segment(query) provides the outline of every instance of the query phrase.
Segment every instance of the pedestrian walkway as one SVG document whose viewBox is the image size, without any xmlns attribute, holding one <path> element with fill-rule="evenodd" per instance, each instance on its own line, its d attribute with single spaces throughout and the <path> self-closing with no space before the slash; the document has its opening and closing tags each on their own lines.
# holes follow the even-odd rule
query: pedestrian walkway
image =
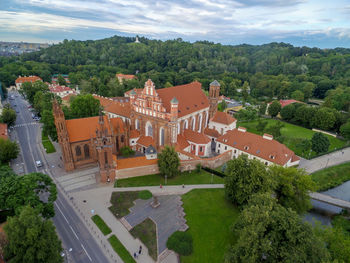
<svg viewBox="0 0 350 263">
<path fill-rule="evenodd" d="M 350 162 L 350 147 L 341 150 L 324 155 L 310 160 L 305 159 L 301 159 L 299 166 L 299 168 L 304 168 L 308 173 L 312 173 L 316 171 L 324 169 L 328 167 L 337 165 L 342 163 L 349 162 Z"/>
<path fill-rule="evenodd" d="M 58 177 L 57 180 L 61 185 L 64 189 L 64 190 L 68 192 L 74 190 L 79 189 L 83 187 L 94 185 L 96 185 L 96 176 L 99 172 L 99 168 L 97 167 L 92 167 L 94 168 L 83 169 L 85 170 L 76 171 L 69 173 L 69 174 Z"/>
<path fill-rule="evenodd" d="M 12 126 L 14 127 L 14 128 L 27 126 L 32 125 L 37 125 L 40 123 L 36 122 L 32 122 L 28 123 L 25 123 Z"/>
</svg>

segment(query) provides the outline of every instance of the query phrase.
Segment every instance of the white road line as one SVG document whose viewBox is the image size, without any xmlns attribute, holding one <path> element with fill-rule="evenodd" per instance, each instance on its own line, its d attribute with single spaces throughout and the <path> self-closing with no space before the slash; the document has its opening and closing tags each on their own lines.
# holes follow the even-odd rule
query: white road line
<svg viewBox="0 0 350 263">
<path fill-rule="evenodd" d="M 68 220 L 67 219 L 60 208 L 57 204 L 56 202 L 54 203 L 61 213 L 67 223 L 69 224 Z"/>
<path fill-rule="evenodd" d="M 71 228 L 71 229 L 76 238 L 79 240 L 78 236 L 77 235 L 73 229 L 71 225 L 68 226 Z"/>
<path fill-rule="evenodd" d="M 81 246 L 85 252 L 91 262 L 92 262 L 92 260 L 85 248 L 84 247 L 82 243 Z"/>
</svg>

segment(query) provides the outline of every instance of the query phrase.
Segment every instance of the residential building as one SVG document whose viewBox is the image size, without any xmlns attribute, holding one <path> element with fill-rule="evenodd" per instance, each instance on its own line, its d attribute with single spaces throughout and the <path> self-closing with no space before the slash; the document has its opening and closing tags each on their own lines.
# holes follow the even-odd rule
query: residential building
<svg viewBox="0 0 350 263">
<path fill-rule="evenodd" d="M 62 98 L 68 95 L 76 94 L 75 90 L 74 90 L 69 87 L 65 86 L 61 86 L 57 84 L 49 84 L 48 86 L 51 93 L 52 93 Z"/>
<path fill-rule="evenodd" d="M 122 83 L 124 82 L 122 81 L 127 81 L 129 80 L 136 79 L 136 76 L 131 74 L 124 74 L 118 73 L 120 74 L 116 74 L 116 76 L 119 82 Z"/>
<path fill-rule="evenodd" d="M 41 78 L 37 76 L 33 76 L 23 77 L 19 76 L 16 80 L 15 82 L 17 90 L 18 89 L 20 89 L 22 84 L 26 82 L 29 82 L 34 83 L 36 81 L 42 81 L 42 79 Z"/>
</svg>

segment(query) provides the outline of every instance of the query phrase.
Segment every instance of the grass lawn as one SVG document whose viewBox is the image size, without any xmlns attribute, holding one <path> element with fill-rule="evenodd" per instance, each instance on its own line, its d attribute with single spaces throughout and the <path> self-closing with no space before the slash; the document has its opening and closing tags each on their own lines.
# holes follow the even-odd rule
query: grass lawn
<svg viewBox="0 0 350 263">
<path fill-rule="evenodd" d="M 316 172 L 312 174 L 312 179 L 316 182 L 317 186 L 317 191 L 323 191 L 337 186 L 341 184 L 346 181 L 350 180 L 350 162 L 349 162 L 347 163 L 346 163 L 330 167 Z"/>
<path fill-rule="evenodd" d="M 51 153 L 56 152 L 55 148 L 51 141 L 47 135 L 44 135 L 43 131 L 42 133 L 42 142 L 43 146 L 45 149 L 46 153 Z"/>
<path fill-rule="evenodd" d="M 106 235 L 110 234 L 112 231 L 109 227 L 99 215 L 95 215 L 91 217 L 92 221 L 96 224 L 103 234 Z"/>
<path fill-rule="evenodd" d="M 189 256 L 181 256 L 181 263 L 192 263 L 196 262 L 200 263 L 204 262 L 219 263 L 223 262 L 225 254 L 229 247 L 235 240 L 234 234 L 230 231 L 230 228 L 237 219 L 239 215 L 239 212 L 237 208 L 226 200 L 224 196 L 224 189 L 195 189 L 182 196 L 187 223 L 189 227 L 188 231 L 193 236 L 193 253 Z"/>
<path fill-rule="evenodd" d="M 213 178 L 211 174 L 203 170 L 199 173 L 194 171 L 190 172 L 183 172 L 176 176 L 172 178 L 167 179 L 167 185 L 179 185 L 186 184 L 184 185 L 197 184 L 209 184 L 211 183 L 216 184 L 220 184 L 224 182 L 224 179 L 214 175 Z M 159 174 L 153 174 L 151 175 L 141 176 L 132 178 L 120 179 L 115 182 L 115 187 L 126 187 L 147 186 L 159 186 L 160 184 L 165 185 L 165 179 Z"/>
<path fill-rule="evenodd" d="M 305 128 L 295 125 L 283 122 L 284 126 L 281 130 L 281 134 L 286 137 L 285 141 L 283 143 L 290 149 L 294 151 L 297 155 L 305 158 L 309 157 L 302 153 L 302 151 L 297 145 L 304 139 L 311 139 L 315 132 L 309 129 Z M 343 147 L 347 143 L 344 141 L 328 135 L 325 135 L 329 138 L 330 144 L 329 151 Z M 248 131 L 257 134 L 261 135 L 264 134 L 256 130 L 256 126 L 258 123 L 258 121 L 252 121 L 250 122 L 241 122 L 236 126 L 241 126 L 246 127 Z M 268 122 L 267 127 L 275 124 L 279 120 L 271 119 L 263 119 Z M 310 156 L 311 157 L 316 156 L 316 152 L 312 152 Z"/>
<path fill-rule="evenodd" d="M 133 201 L 139 198 L 139 192 L 137 191 L 130 191 L 126 192 L 114 192 L 112 193 L 110 202 L 112 203 L 112 207 L 109 207 L 110 210 L 118 219 L 123 217 L 130 213 L 129 208 L 133 206 L 134 205 Z"/>
<path fill-rule="evenodd" d="M 115 235 L 112 235 L 108 240 L 111 245 L 116 253 L 118 254 L 123 261 L 123 262 L 128 263 L 136 263 L 136 261 L 134 259 L 126 249 L 124 246 Z"/>
<path fill-rule="evenodd" d="M 157 258 L 157 245 L 156 230 L 156 226 L 152 220 L 148 218 L 141 223 L 130 230 L 130 232 L 134 238 L 139 238 L 143 243 L 148 248 L 149 254 L 156 262 Z"/>
</svg>

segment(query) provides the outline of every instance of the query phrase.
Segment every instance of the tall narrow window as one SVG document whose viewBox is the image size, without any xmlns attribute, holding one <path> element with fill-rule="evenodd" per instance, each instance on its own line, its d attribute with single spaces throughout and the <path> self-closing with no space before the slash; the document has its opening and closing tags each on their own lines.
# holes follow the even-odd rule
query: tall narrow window
<svg viewBox="0 0 350 263">
<path fill-rule="evenodd" d="M 81 156 L 81 147 L 80 146 L 76 146 L 75 148 L 76 156 Z"/>
<path fill-rule="evenodd" d="M 161 146 L 164 145 L 164 128 L 162 127 L 160 128 L 160 132 L 159 137 L 160 135 L 159 140 L 160 140 L 159 143 Z"/>
<path fill-rule="evenodd" d="M 105 164 L 108 164 L 108 159 L 107 152 L 104 152 L 105 162 Z"/>
<path fill-rule="evenodd" d="M 89 146 L 90 145 L 86 144 L 84 146 L 84 152 L 85 158 L 90 158 Z"/>
</svg>

